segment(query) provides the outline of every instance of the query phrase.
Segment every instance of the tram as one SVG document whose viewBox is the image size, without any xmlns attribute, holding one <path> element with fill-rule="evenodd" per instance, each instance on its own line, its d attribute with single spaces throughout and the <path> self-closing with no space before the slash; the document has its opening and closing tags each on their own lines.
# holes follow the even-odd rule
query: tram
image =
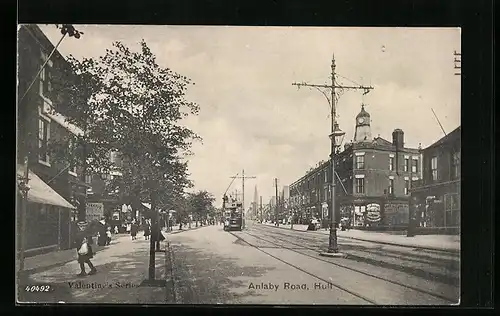
<svg viewBox="0 0 500 316">
<path fill-rule="evenodd" d="M 226 231 L 237 230 L 241 231 L 245 226 L 245 218 L 241 202 L 235 202 L 227 204 L 224 210 L 224 230 Z"/>
</svg>

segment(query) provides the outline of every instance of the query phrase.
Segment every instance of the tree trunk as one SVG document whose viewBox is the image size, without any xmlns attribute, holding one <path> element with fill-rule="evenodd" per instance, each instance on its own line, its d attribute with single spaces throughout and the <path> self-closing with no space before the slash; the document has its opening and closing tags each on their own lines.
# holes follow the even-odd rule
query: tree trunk
<svg viewBox="0 0 500 316">
<path fill-rule="evenodd" d="M 150 248 L 149 271 L 149 280 L 155 280 L 155 240 L 158 240 L 159 229 L 158 228 L 158 218 L 155 210 L 156 206 L 156 191 L 152 189 L 150 193 L 151 209 L 151 236 L 156 236 L 150 239 Z"/>
</svg>

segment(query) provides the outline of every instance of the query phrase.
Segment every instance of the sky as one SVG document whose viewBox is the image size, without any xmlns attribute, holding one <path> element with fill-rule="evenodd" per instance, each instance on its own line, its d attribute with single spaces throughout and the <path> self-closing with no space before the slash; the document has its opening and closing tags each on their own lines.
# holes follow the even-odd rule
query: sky
<svg viewBox="0 0 500 316">
<path fill-rule="evenodd" d="M 200 115 L 186 119 L 185 124 L 203 138 L 203 143 L 195 143 L 192 149 L 194 155 L 189 158 L 189 171 L 195 186 L 192 190 L 206 190 L 215 195 L 217 206 L 221 204 L 221 197 L 231 181 L 230 177 L 245 170 L 245 174 L 257 178 L 245 180 L 245 204 L 247 208 L 253 200 L 255 185 L 266 204 L 274 193 L 274 178 L 278 178 L 278 187 L 291 184 L 320 161 L 328 159 L 330 148 L 330 123 L 328 102 L 318 90 L 292 86 L 293 81 L 327 85 L 330 81 L 330 69 L 333 53 L 336 62 L 337 83 L 345 85 L 370 85 L 375 88 L 364 97 L 362 91 L 344 91 L 337 104 L 337 120 L 341 129 L 346 132 L 344 143 L 353 140 L 356 116 L 363 102 L 371 116 L 371 134 L 392 141 L 392 131 L 398 127 L 404 131 L 406 147 L 427 147 L 444 135 L 431 110 L 433 108 L 447 134 L 460 125 L 460 77 L 454 74 L 454 51 L 461 51 L 461 33 L 459 28 L 333 28 L 295 27 L 184 26 L 75 25 L 84 34 L 80 39 L 66 38 L 58 48 L 63 56 L 72 55 L 78 59 L 103 56 L 114 41 L 120 41 L 133 50 L 138 49 L 140 40 L 144 39 L 155 55 L 159 64 L 192 79 L 195 84 L 188 89 L 186 98 L 200 105 Z M 61 33 L 54 25 L 39 25 L 42 30 L 54 45 L 59 41 Z M 242 191 L 242 180 L 235 180 L 228 192 Z"/>
</svg>

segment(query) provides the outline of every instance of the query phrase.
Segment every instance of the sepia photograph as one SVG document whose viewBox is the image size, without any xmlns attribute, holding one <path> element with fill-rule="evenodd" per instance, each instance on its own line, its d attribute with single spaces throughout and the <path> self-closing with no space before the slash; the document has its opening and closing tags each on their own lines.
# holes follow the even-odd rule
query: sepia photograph
<svg viewBox="0 0 500 316">
<path fill-rule="evenodd" d="M 17 29 L 16 268 L 16 304 L 70 304 L 329 305 L 450 306 L 460 304 L 461 240 L 461 28 L 413 27 L 306 27 L 147 25 L 19 24 Z"/>
</svg>

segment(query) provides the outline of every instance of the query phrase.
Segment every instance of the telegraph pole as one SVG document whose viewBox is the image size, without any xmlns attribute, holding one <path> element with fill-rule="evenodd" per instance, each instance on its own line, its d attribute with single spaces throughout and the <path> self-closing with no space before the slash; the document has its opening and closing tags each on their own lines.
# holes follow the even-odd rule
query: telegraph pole
<svg viewBox="0 0 500 316">
<path fill-rule="evenodd" d="M 331 201 L 329 209 L 330 211 L 330 226 L 329 247 L 327 253 L 321 253 L 321 255 L 334 256 L 339 254 L 338 250 L 335 211 L 335 166 L 334 159 L 336 147 L 341 145 L 336 143 L 336 136 L 344 136 L 340 132 L 336 118 L 336 105 L 339 95 L 337 92 L 337 88 L 341 91 L 348 90 L 362 90 L 364 91 L 363 95 L 367 94 L 374 87 L 361 85 L 353 86 L 347 86 L 336 84 L 336 67 L 334 55 L 332 53 L 331 74 L 331 85 L 322 84 L 324 85 L 301 83 L 291 83 L 299 88 L 303 86 L 316 89 L 322 93 L 329 103 L 331 112 L 330 111 L 331 121 L 331 153 L 330 155 L 332 172 L 331 181 Z M 325 90 L 330 91 L 330 96 L 324 91 Z"/>
<path fill-rule="evenodd" d="M 237 178 L 242 179 L 242 191 L 243 189 L 242 196 L 242 207 L 243 211 L 246 211 L 244 202 L 245 202 L 244 198 L 245 194 L 245 179 L 256 179 L 256 177 L 254 176 L 245 176 L 244 169 L 242 171 L 242 176 L 235 176 L 230 178 Z"/>
</svg>

